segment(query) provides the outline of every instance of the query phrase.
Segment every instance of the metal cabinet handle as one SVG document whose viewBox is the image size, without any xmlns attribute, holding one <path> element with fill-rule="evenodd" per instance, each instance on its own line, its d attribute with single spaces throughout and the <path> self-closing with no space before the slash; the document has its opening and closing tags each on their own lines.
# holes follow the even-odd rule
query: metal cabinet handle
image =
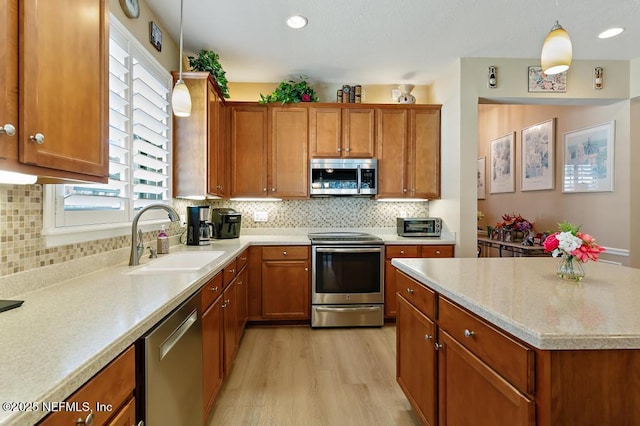
<svg viewBox="0 0 640 426">
<path fill-rule="evenodd" d="M 265 186 L 263 189 L 263 192 L 267 192 L 267 188 Z"/>
<path fill-rule="evenodd" d="M 436 250 L 435 253 L 435 254 L 440 255 L 441 253 L 441 251 L 440 250 Z"/>
<path fill-rule="evenodd" d="M 401 249 L 400 254 L 405 254 L 404 250 L 402 250 Z"/>
<path fill-rule="evenodd" d="M 337 151 L 340 152 L 341 152 L 341 148 L 337 148 Z"/>
<path fill-rule="evenodd" d="M 8 123 L 3 126 L 0 126 L 0 133 L 4 133 L 8 136 L 14 136 L 16 130 L 14 125 Z"/>
<path fill-rule="evenodd" d="M 241 281 L 240 279 L 237 283 L 237 285 L 242 285 L 243 283 L 242 279 Z"/>
<path fill-rule="evenodd" d="M 288 255 L 287 251 L 283 251 L 283 255 L 286 256 Z"/>
<path fill-rule="evenodd" d="M 346 152 L 349 152 L 350 150 L 351 149 L 347 147 L 346 150 Z"/>
<path fill-rule="evenodd" d="M 464 332 L 464 336 L 467 338 L 469 338 L 475 335 L 475 332 L 467 329 L 465 329 Z"/>
<path fill-rule="evenodd" d="M 408 288 L 406 289 L 407 293 L 412 294 L 414 293 L 414 290 L 410 288 Z"/>
<path fill-rule="evenodd" d="M 274 187 L 272 187 L 271 191 L 274 192 L 276 191 L 276 188 Z"/>
<path fill-rule="evenodd" d="M 34 137 L 34 135 L 30 135 L 29 138 L 29 140 L 36 142 L 38 144 L 44 144 L 45 140 L 45 139 L 44 135 L 40 133 L 36 133 Z"/>
<path fill-rule="evenodd" d="M 430 335 L 426 335 L 424 336 L 426 341 L 428 341 L 432 339 L 433 337 Z"/>
<path fill-rule="evenodd" d="M 94 415 L 92 410 L 86 417 L 85 419 L 79 418 L 75 421 L 76 426 L 91 426 L 93 425 L 95 416 Z"/>
<path fill-rule="evenodd" d="M 217 292 L 219 288 L 218 286 L 214 286 L 216 287 L 212 287 L 210 290 L 214 292 Z"/>
<path fill-rule="evenodd" d="M 308 273 L 309 268 L 307 267 L 305 267 L 305 271 L 307 271 Z"/>
<path fill-rule="evenodd" d="M 230 269 L 229 272 L 231 273 L 235 273 L 235 267 L 234 269 Z"/>
<path fill-rule="evenodd" d="M 439 344 L 438 342 L 434 342 L 434 346 L 436 351 L 444 347 L 442 346 L 444 345 Z"/>
<path fill-rule="evenodd" d="M 407 191 L 406 187 L 405 189 L 404 187 L 403 192 L 406 193 Z"/>
</svg>

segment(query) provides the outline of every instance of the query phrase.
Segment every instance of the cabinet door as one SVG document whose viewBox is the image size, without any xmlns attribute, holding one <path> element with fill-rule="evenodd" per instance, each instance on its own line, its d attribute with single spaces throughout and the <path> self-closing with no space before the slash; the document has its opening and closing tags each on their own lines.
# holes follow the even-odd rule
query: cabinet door
<svg viewBox="0 0 640 426">
<path fill-rule="evenodd" d="M 444 331 L 440 330 L 439 337 L 439 342 L 442 346 L 438 352 L 439 394 L 439 425 L 446 425 L 471 424 L 479 426 L 513 426 L 522 425 L 531 426 L 535 424 L 535 402 L 526 397 Z M 482 394 L 482 398 L 477 397 Z"/>
<path fill-rule="evenodd" d="M 224 365 L 225 377 L 229 372 L 236 354 L 238 338 L 237 337 L 237 297 L 235 281 L 227 287 L 223 294 L 223 303 L 224 339 Z"/>
<path fill-rule="evenodd" d="M 203 388 L 204 418 L 207 418 L 209 412 L 215 401 L 216 396 L 221 386 L 224 377 L 223 352 L 223 323 L 223 311 L 221 306 L 224 300 L 220 296 L 202 316 L 202 332 L 203 336 L 202 340 L 203 352 Z"/>
<path fill-rule="evenodd" d="M 208 157 L 207 159 L 208 171 L 207 175 L 208 181 L 207 189 L 209 194 L 221 196 L 224 173 L 224 168 L 227 161 L 221 161 L 221 155 L 223 160 L 225 153 L 223 147 L 223 141 L 220 127 L 223 122 L 224 113 L 221 99 L 219 99 L 213 87 L 208 85 L 208 136 Z"/>
<path fill-rule="evenodd" d="M 341 157 L 341 108 L 309 108 L 309 145 L 310 157 L 329 158 Z"/>
<path fill-rule="evenodd" d="M 397 380 L 423 424 L 434 426 L 436 419 L 436 353 L 434 344 L 436 331 L 435 324 L 402 297 L 398 295 L 398 305 L 396 330 L 397 336 Z"/>
<path fill-rule="evenodd" d="M 376 150 L 378 162 L 378 197 L 403 197 L 407 195 L 407 169 L 408 133 L 408 112 L 404 109 L 395 109 L 391 110 L 379 109 L 377 113 L 377 143 Z"/>
<path fill-rule="evenodd" d="M 265 319 L 310 319 L 309 263 L 306 259 L 302 261 L 263 261 L 262 268 L 262 314 Z"/>
<path fill-rule="evenodd" d="M 270 170 L 269 195 L 280 197 L 307 197 L 309 193 L 308 176 L 308 117 L 306 108 L 287 108 L 273 107 L 271 111 Z"/>
<path fill-rule="evenodd" d="M 115 414 L 115 415 L 107 424 L 107 426 L 130 426 L 136 424 L 136 402 L 135 398 L 131 398 L 131 400 Z"/>
<path fill-rule="evenodd" d="M 232 106 L 232 127 L 231 131 L 232 145 L 232 172 L 231 181 L 232 185 L 231 196 L 236 197 L 240 196 L 257 197 L 267 196 L 267 108 L 263 106 Z"/>
<path fill-rule="evenodd" d="M 410 197 L 434 199 L 440 198 L 440 109 L 415 109 L 410 111 L 410 151 L 408 169 L 409 173 Z"/>
<path fill-rule="evenodd" d="M 21 18 L 19 31 L 20 43 L 20 74 L 19 101 L 21 110 L 19 130 L 20 146 L 19 153 L 21 162 L 49 168 L 92 175 L 105 182 L 108 175 L 108 4 L 105 0 L 64 0 L 48 1 L 24 0 L 19 2 Z M 38 138 L 41 142 L 36 142 L 31 138 Z"/>
<path fill-rule="evenodd" d="M 237 286 L 237 317 L 238 323 L 237 327 L 238 333 L 238 341 L 242 335 L 248 319 L 248 268 L 244 268 L 238 275 L 236 284 Z"/>
<path fill-rule="evenodd" d="M 374 156 L 375 141 L 374 110 L 367 108 L 347 108 L 342 111 L 342 157 L 365 158 L 370 158 Z"/>
<path fill-rule="evenodd" d="M 0 127 L 7 125 L 13 126 L 17 132 L 12 136 L 0 131 L 0 169 L 8 169 L 8 166 L 16 163 L 18 159 L 18 42 L 18 0 L 5 0 L 0 7 L 0 58 L 4 58 L 0 63 L 0 110 Z"/>
</svg>

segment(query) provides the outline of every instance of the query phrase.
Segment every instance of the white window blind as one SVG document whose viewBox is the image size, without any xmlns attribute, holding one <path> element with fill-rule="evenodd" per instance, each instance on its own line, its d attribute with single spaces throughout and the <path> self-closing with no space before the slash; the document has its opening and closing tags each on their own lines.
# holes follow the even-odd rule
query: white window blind
<svg viewBox="0 0 640 426">
<path fill-rule="evenodd" d="M 126 222 L 131 220 L 137 211 L 149 204 L 168 201 L 170 197 L 171 145 L 171 114 L 169 100 L 171 77 L 123 26 L 111 16 L 109 56 L 109 184 L 86 184 L 58 185 L 56 191 L 56 204 L 55 226 L 59 227 Z M 145 214 L 144 219 L 166 218 L 166 212 L 151 211 Z"/>
</svg>

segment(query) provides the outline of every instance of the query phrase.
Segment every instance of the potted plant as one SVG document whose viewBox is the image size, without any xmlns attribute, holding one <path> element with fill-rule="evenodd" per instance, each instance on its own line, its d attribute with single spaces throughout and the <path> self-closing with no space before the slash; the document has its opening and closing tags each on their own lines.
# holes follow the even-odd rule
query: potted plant
<svg viewBox="0 0 640 426">
<path fill-rule="evenodd" d="M 274 103 L 279 102 L 283 104 L 289 103 L 310 102 L 318 102 L 318 97 L 315 91 L 308 83 L 305 78 L 301 76 L 300 81 L 296 82 L 292 80 L 282 81 L 272 94 L 266 95 L 260 94 L 260 98 L 259 103 L 263 104 L 268 103 Z"/>
<path fill-rule="evenodd" d="M 198 56 L 189 56 L 188 58 L 190 67 L 194 71 L 205 71 L 209 72 L 218 86 L 224 98 L 229 98 L 228 81 L 225 75 L 226 74 L 219 60 L 219 55 L 213 51 L 204 49 L 199 52 Z"/>
</svg>

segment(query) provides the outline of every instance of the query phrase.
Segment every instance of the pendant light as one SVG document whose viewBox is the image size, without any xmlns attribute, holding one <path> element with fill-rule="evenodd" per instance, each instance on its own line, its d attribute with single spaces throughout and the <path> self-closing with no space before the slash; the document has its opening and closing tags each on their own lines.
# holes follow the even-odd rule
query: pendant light
<svg viewBox="0 0 640 426">
<path fill-rule="evenodd" d="M 545 74 L 550 75 L 561 73 L 569 69 L 572 61 L 572 47 L 571 40 L 567 31 L 559 24 L 557 19 L 555 24 L 551 29 L 544 42 L 541 55 L 541 64 L 542 70 Z M 558 9 L 558 0 L 556 0 L 556 9 Z"/>
<path fill-rule="evenodd" d="M 179 49 L 180 53 L 179 62 L 179 78 L 174 86 L 171 101 L 174 115 L 181 117 L 186 117 L 190 115 L 192 104 L 189 90 L 182 78 L 183 39 L 183 0 L 181 0 L 180 29 L 180 44 Z"/>
</svg>

